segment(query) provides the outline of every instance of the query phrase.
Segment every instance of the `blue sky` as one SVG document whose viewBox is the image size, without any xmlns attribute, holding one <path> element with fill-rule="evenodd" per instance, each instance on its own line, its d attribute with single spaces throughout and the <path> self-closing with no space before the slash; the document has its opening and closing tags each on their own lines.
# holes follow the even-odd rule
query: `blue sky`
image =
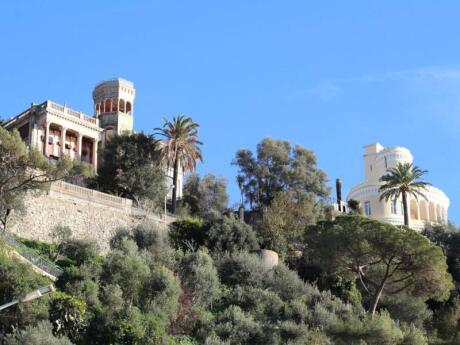
<svg viewBox="0 0 460 345">
<path fill-rule="evenodd" d="M 87 113 L 92 113 L 91 91 L 97 81 L 117 76 L 132 80 L 137 90 L 135 105 L 135 129 L 147 132 L 160 125 L 162 117 L 185 113 L 201 124 L 201 137 L 204 142 L 205 163 L 199 166 L 199 173 L 210 172 L 228 177 L 233 203 L 239 199 L 235 181 L 236 169 L 229 164 L 238 148 L 253 148 L 264 137 L 285 139 L 312 149 L 317 154 L 319 166 L 327 172 L 332 184 L 336 177 L 342 177 L 345 191 L 363 179 L 362 146 L 377 140 L 386 146 L 407 146 L 414 155 L 416 164 L 429 171 L 428 180 L 445 191 L 451 199 L 450 219 L 460 223 L 460 59 L 460 20 L 460 2 L 454 1 L 237 1 L 44 1 L 4 1 L 0 26 L 0 115 L 5 118 L 17 114 L 33 102 L 51 99 Z"/>
</svg>

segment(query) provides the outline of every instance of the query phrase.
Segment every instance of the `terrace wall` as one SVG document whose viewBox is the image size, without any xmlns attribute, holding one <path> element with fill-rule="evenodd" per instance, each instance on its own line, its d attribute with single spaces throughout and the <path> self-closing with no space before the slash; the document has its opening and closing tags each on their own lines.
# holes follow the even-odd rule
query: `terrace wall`
<svg viewBox="0 0 460 345">
<path fill-rule="evenodd" d="M 118 228 L 125 227 L 132 227 L 148 220 L 154 221 L 165 227 L 175 219 L 168 216 L 165 220 L 163 215 L 156 214 L 133 208 L 131 200 L 114 196 L 63 182 L 53 183 L 49 191 L 39 196 L 28 196 L 25 201 L 25 211 L 21 213 L 17 212 L 13 213 L 8 227 L 10 231 L 23 237 L 46 241 L 51 241 L 50 233 L 55 226 L 60 225 L 69 226 L 72 230 L 73 236 L 78 239 L 86 239 L 96 242 L 102 253 L 107 253 L 109 246 L 109 241 Z"/>
</svg>

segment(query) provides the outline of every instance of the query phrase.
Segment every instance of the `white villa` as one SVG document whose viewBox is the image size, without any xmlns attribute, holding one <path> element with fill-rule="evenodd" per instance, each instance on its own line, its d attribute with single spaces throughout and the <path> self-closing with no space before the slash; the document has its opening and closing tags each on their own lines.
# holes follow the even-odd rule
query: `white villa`
<svg viewBox="0 0 460 345">
<path fill-rule="evenodd" d="M 397 225 L 404 224 L 402 201 L 398 200 L 380 201 L 379 187 L 382 183 L 378 181 L 386 172 L 388 168 L 395 167 L 398 163 L 413 162 L 413 157 L 411 153 L 407 148 L 401 147 L 394 147 L 384 148 L 379 142 L 364 146 L 364 161 L 365 181 L 353 187 L 347 197 L 347 201 L 351 199 L 358 200 L 366 215 L 382 221 Z M 448 217 L 448 209 L 450 201 L 443 191 L 430 185 L 425 193 L 427 199 L 409 197 L 409 210 L 410 208 L 409 221 L 410 227 L 417 230 L 422 230 L 426 223 L 437 224 L 443 224 L 447 223 Z"/>
<path fill-rule="evenodd" d="M 48 100 L 39 104 L 33 104 L 27 109 L 6 121 L 2 126 L 9 130 L 17 129 L 27 146 L 35 147 L 51 160 L 58 160 L 64 157 L 89 163 L 93 166 L 96 173 L 98 168 L 100 152 L 106 142 L 110 136 L 133 132 L 134 117 L 133 116 L 134 102 L 136 91 L 132 82 L 121 78 L 116 78 L 99 82 L 93 90 L 94 114 L 91 116 L 52 101 Z M 180 171 L 178 179 L 177 193 L 179 199 L 182 195 L 182 187 L 183 175 Z M 168 185 L 172 186 L 172 168 L 166 172 Z"/>
</svg>

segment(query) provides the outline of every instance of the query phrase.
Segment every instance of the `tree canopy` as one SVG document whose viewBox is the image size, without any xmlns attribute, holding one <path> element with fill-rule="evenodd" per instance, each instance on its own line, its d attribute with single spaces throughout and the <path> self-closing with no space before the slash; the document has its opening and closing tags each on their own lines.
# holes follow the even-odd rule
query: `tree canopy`
<svg viewBox="0 0 460 345">
<path fill-rule="evenodd" d="M 0 171 L 0 224 L 6 229 L 8 216 L 12 210 L 17 210 L 22 209 L 23 199 L 27 192 L 39 192 L 49 187 L 49 183 L 66 178 L 81 176 L 87 177 L 92 174 L 92 170 L 91 166 L 64 158 L 53 164 L 40 152 L 36 149 L 26 147 L 17 130 L 9 131 L 0 126 L 0 160 L 1 164 Z"/>
<path fill-rule="evenodd" d="M 206 217 L 215 215 L 220 216 L 227 210 L 228 203 L 227 182 L 225 178 L 216 176 L 209 173 L 202 178 L 196 173 L 192 173 L 187 178 L 183 190 L 183 197 L 182 202 L 188 209 L 192 216 Z"/>
<path fill-rule="evenodd" d="M 194 171 L 198 160 L 203 161 L 201 149 L 202 142 L 198 140 L 198 132 L 199 124 L 195 123 L 190 117 L 182 116 L 177 117 L 173 117 L 172 122 L 163 117 L 164 123 L 162 128 L 155 128 L 156 134 L 164 138 L 161 148 L 161 159 L 166 168 L 173 170 L 173 184 L 174 186 L 172 196 L 172 212 L 175 213 L 177 200 L 178 180 L 179 168 L 184 172 L 189 171 Z"/>
<path fill-rule="evenodd" d="M 264 213 L 261 221 L 256 224 L 255 228 L 260 238 L 261 244 L 264 248 L 274 250 L 283 255 L 290 251 L 300 250 L 305 226 L 314 224 L 319 220 L 323 218 L 324 209 L 321 204 L 317 203 L 313 195 L 306 196 L 299 198 L 293 197 L 292 192 L 286 191 L 282 191 L 276 195 L 272 203 Z"/>
<path fill-rule="evenodd" d="M 259 209 L 271 205 L 277 193 L 288 190 L 299 196 L 304 195 L 325 196 L 329 194 L 329 189 L 326 185 L 327 179 L 326 173 L 317 167 L 317 163 L 316 158 L 313 152 L 299 145 L 292 147 L 288 141 L 265 138 L 257 145 L 257 151 L 255 156 L 249 149 L 242 149 L 238 150 L 232 164 L 239 168 L 237 179 L 247 202 L 251 208 Z"/>
<path fill-rule="evenodd" d="M 432 243 L 425 237 L 407 228 L 395 226 L 357 215 L 337 217 L 336 221 L 325 221 L 310 227 L 306 233 L 306 241 L 310 255 L 323 269 L 343 274 L 352 274 L 361 284 L 364 290 L 371 298 L 370 310 L 371 314 L 375 314 L 380 298 L 384 295 L 396 295 L 402 293 L 426 299 L 430 298 L 442 300 L 448 297 L 449 291 L 453 286 L 451 277 L 447 271 L 446 259 L 439 247 Z"/>
<path fill-rule="evenodd" d="M 135 134 L 125 134 L 111 137 L 106 144 L 103 150 L 102 159 L 102 164 L 96 180 L 99 188 L 103 191 L 115 194 L 124 197 L 133 199 L 138 205 L 144 200 L 152 201 L 157 206 L 162 204 L 166 191 L 165 172 L 160 166 L 160 150 L 158 142 L 150 135 L 142 133 Z"/>
</svg>

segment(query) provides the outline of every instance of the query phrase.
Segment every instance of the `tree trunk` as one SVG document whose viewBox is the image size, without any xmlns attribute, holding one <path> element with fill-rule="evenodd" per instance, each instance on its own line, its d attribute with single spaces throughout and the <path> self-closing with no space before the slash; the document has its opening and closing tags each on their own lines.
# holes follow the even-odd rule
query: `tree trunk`
<svg viewBox="0 0 460 345">
<path fill-rule="evenodd" d="M 385 285 L 387 280 L 389 276 L 390 269 L 390 265 L 392 260 L 392 258 L 386 267 L 386 269 L 385 274 L 373 297 L 372 303 L 370 311 L 371 313 L 371 317 L 373 317 L 374 316 L 380 299 Z"/>
<path fill-rule="evenodd" d="M 402 194 L 403 209 L 404 217 L 404 224 L 407 226 L 409 226 L 409 215 L 407 201 L 407 195 L 405 191 L 403 191 Z"/>
<path fill-rule="evenodd" d="M 179 164 L 179 158 L 176 156 L 173 173 L 173 180 L 172 199 L 172 212 L 174 215 L 176 211 L 177 201 L 177 188 Z"/>
<path fill-rule="evenodd" d="M 376 292 L 373 298 L 371 307 L 370 311 L 371 313 L 371 317 L 373 317 L 375 315 L 378 304 L 381 297 L 384 286 L 384 284 L 382 284 L 382 285 Z"/>
</svg>

